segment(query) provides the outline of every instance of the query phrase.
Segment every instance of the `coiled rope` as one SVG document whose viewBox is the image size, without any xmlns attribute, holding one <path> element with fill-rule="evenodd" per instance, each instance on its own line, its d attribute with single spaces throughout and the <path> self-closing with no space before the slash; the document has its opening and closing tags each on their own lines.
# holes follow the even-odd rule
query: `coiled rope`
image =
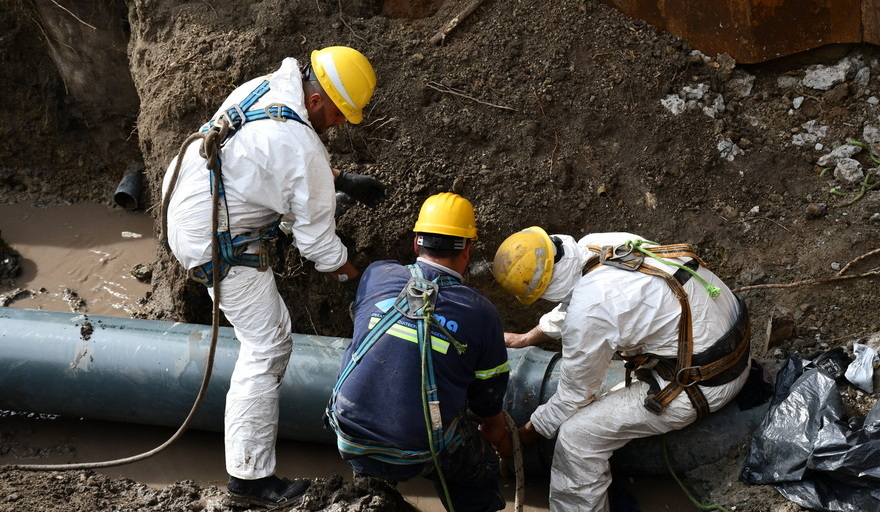
<svg viewBox="0 0 880 512">
<path fill-rule="evenodd" d="M 220 272 L 214 271 L 213 276 L 214 297 L 212 315 L 212 336 L 203 378 L 198 394 L 190 411 L 178 430 L 162 444 L 146 452 L 129 457 L 99 462 L 37 465 L 9 465 L 4 467 L 21 470 L 42 471 L 84 470 L 119 466 L 134 463 L 156 455 L 181 438 L 193 420 L 204 400 L 210 380 L 213 368 L 219 329 Z M 199 150 L 201 156 L 207 160 L 207 168 L 213 171 L 212 196 L 212 269 L 219 269 L 219 252 L 216 234 L 218 226 L 218 198 L 221 179 L 219 161 L 220 146 L 228 133 L 229 125 L 225 118 L 221 117 L 218 121 L 207 133 L 197 132 L 189 136 L 180 148 L 168 190 L 162 202 L 160 243 L 168 250 L 167 235 L 167 208 L 177 180 L 185 151 L 194 141 L 202 139 L 202 144 Z"/>
</svg>

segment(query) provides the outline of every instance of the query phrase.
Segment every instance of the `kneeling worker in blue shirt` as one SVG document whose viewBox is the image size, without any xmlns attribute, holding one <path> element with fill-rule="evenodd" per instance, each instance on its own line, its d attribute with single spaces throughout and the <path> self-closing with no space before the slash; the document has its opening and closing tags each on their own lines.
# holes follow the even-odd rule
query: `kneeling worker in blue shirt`
<svg viewBox="0 0 880 512">
<path fill-rule="evenodd" d="M 505 503 L 497 484 L 499 464 L 495 451 L 509 452 L 510 436 L 501 410 L 510 372 L 500 318 L 495 307 L 484 296 L 460 282 L 469 262 L 472 245 L 477 236 L 473 207 L 467 199 L 453 193 L 441 193 L 426 199 L 415 226 L 414 248 L 419 258 L 410 266 L 394 261 L 376 261 L 363 272 L 354 307 L 354 336 L 343 358 L 342 367 L 327 412 L 327 419 L 337 434 L 339 451 L 356 475 L 376 477 L 396 482 L 409 480 L 420 475 L 432 480 L 446 510 L 488 512 L 504 509 Z"/>
</svg>

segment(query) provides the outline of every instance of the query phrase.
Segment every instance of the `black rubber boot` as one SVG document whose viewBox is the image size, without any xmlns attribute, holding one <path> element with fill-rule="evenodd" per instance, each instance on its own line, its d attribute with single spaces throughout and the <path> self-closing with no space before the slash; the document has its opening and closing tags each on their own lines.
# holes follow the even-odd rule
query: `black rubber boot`
<svg viewBox="0 0 880 512">
<path fill-rule="evenodd" d="M 281 479 L 274 475 L 254 480 L 247 480 L 231 477 L 227 485 L 227 489 L 231 499 L 238 505 L 255 505 L 267 507 L 275 507 L 290 506 L 298 503 L 310 485 L 310 481 L 302 479 L 295 480 Z"/>
</svg>

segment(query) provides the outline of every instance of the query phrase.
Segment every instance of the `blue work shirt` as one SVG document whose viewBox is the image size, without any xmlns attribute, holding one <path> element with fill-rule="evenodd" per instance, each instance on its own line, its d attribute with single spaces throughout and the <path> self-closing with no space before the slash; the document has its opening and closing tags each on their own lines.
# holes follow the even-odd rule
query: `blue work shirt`
<svg viewBox="0 0 880 512">
<path fill-rule="evenodd" d="M 363 357 L 340 388 L 335 404 L 335 412 L 342 430 L 350 436 L 363 440 L 384 443 L 405 450 L 428 450 L 426 421 L 422 403 L 422 368 L 415 320 L 401 317 Z M 431 329 L 433 366 L 444 427 L 460 414 L 465 403 L 479 417 L 489 417 L 501 412 L 509 375 L 509 366 L 500 318 L 494 305 L 480 293 L 464 285 L 457 284 L 440 287 L 433 317 L 460 343 L 468 346 L 461 355 L 441 330 L 435 327 Z M 373 327 L 389 310 L 411 277 L 410 269 L 396 261 L 379 261 L 370 265 L 363 273 L 355 303 L 354 337 L 343 358 L 343 368 Z M 451 269 L 418 261 L 426 280 L 433 280 L 443 274 L 457 277 Z"/>
</svg>

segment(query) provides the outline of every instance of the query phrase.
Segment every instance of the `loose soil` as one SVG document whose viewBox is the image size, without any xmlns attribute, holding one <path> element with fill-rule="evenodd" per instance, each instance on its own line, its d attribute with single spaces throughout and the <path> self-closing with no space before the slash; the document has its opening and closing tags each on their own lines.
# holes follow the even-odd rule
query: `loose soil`
<svg viewBox="0 0 880 512">
<path fill-rule="evenodd" d="M 869 178 L 846 178 L 819 158 L 850 141 L 877 142 L 880 63 L 875 46 L 834 45 L 760 65 L 740 65 L 725 55 L 702 55 L 684 41 L 595 1 L 487 1 L 437 45 L 428 42 L 468 1 L 207 1 L 151 0 L 75 2 L 64 12 L 56 2 L 12 0 L 0 6 L 0 85 L 7 100 L 0 116 L 0 201 L 52 204 L 92 201 L 108 202 L 126 169 L 143 169 L 146 185 L 140 202 L 155 219 L 162 175 L 183 140 L 207 119 L 235 85 L 276 68 L 287 55 L 306 60 L 311 49 L 340 44 L 359 48 L 373 63 L 380 83 L 361 125 L 340 127 L 324 137 L 336 167 L 382 179 L 391 189 L 390 198 L 374 210 L 357 205 L 339 218 L 338 229 L 358 268 L 382 258 L 411 259 L 411 227 L 425 197 L 450 190 L 470 198 L 477 210 L 480 238 L 467 281 L 497 304 L 507 330 L 530 329 L 549 305 L 520 306 L 493 283 L 489 266 L 498 245 L 507 235 L 530 225 L 577 236 L 596 231 L 629 231 L 658 242 L 694 243 L 709 265 L 743 296 L 752 311 L 753 356 L 778 361 L 798 351 L 808 358 L 840 345 L 848 350 L 878 331 L 878 277 L 839 279 L 876 270 L 880 222 L 880 192 L 862 189 L 879 180 L 876 163 L 865 150 L 854 156 Z M 189 482 L 155 493 L 132 481 L 111 481 L 86 473 L 35 474 L 2 470 L 0 497 L 13 510 L 200 509 L 201 497 L 216 492 Z M 352 328 L 341 288 L 288 248 L 288 265 L 277 272 L 297 332 L 347 337 Z M 138 317 L 210 324 L 210 302 L 204 290 L 186 280 L 175 260 L 160 247 L 152 264 L 152 293 Z M 770 488 L 739 483 L 744 449 L 713 465 L 693 469 L 687 476 L 701 498 L 739 511 L 798 510 Z M 865 414 L 877 398 L 846 388 L 842 390 L 851 415 Z M 840 78 L 826 87 L 810 81 L 818 64 L 839 72 Z M 347 510 L 380 510 L 360 501 Z"/>
</svg>

